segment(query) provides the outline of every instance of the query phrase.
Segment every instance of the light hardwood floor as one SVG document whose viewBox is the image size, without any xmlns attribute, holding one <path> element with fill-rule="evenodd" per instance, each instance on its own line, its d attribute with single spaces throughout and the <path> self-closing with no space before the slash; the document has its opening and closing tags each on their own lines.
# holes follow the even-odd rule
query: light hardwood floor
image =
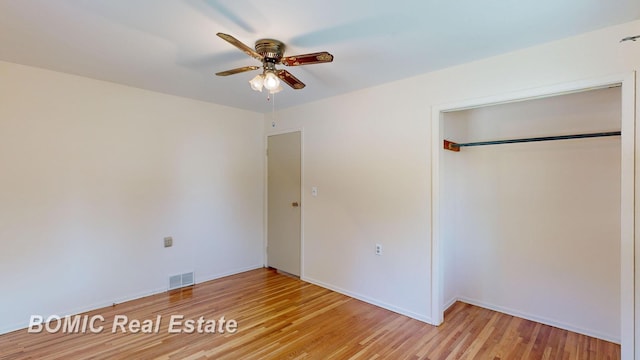
<svg viewBox="0 0 640 360">
<path fill-rule="evenodd" d="M 619 345 L 458 302 L 447 311 L 444 324 L 437 328 L 340 294 L 266 269 L 260 269 L 200 284 L 190 288 L 152 296 L 86 313 L 104 316 L 105 322 L 95 322 L 106 329 L 101 333 L 72 334 L 42 332 L 38 334 L 30 334 L 22 330 L 0 336 L 0 359 L 291 359 L 620 359 Z M 168 333 L 171 315 L 184 315 L 185 319 L 219 320 L 220 316 L 238 321 L 238 331 L 233 334 Z M 113 320 L 118 315 L 125 315 L 131 320 L 161 319 L 158 333 L 111 333 Z M 187 330 L 184 326 L 173 328 Z"/>
</svg>

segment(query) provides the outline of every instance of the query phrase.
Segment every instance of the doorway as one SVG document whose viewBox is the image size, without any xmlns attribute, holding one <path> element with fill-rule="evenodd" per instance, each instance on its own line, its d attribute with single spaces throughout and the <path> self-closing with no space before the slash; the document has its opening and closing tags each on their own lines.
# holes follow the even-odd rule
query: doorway
<svg viewBox="0 0 640 360">
<path fill-rule="evenodd" d="M 442 222 L 444 269 L 443 295 L 445 307 L 457 300 L 613 342 L 620 342 L 620 128 L 621 110 L 620 86 L 600 89 L 445 113 L 443 121 L 445 139 L 459 143 L 475 142 L 475 146 L 466 146 L 444 153 L 441 171 Z M 494 143 L 490 140 L 515 141 L 516 138 L 527 142 Z"/>
<path fill-rule="evenodd" d="M 431 140 L 432 162 L 432 202 L 431 273 L 432 283 L 431 300 L 431 324 L 438 325 L 443 322 L 444 307 L 443 284 L 447 280 L 443 275 L 445 259 L 443 252 L 443 244 L 446 240 L 442 233 L 443 211 L 444 204 L 441 197 L 442 179 L 440 179 L 443 160 L 443 118 L 444 113 L 512 102 L 535 99 L 612 86 L 621 86 L 621 163 L 620 246 L 620 256 L 621 344 L 622 358 L 634 359 L 635 347 L 635 281 L 636 277 L 634 256 L 635 246 L 635 172 L 636 158 L 634 150 L 636 142 L 635 111 L 634 104 L 636 96 L 635 89 L 635 74 L 631 73 L 603 78 L 553 86 L 486 98 L 436 106 L 432 107 L 432 136 Z"/>
<path fill-rule="evenodd" d="M 299 277 L 301 272 L 301 140 L 301 131 L 286 133 L 268 136 L 267 145 L 267 265 L 280 271 Z"/>
</svg>

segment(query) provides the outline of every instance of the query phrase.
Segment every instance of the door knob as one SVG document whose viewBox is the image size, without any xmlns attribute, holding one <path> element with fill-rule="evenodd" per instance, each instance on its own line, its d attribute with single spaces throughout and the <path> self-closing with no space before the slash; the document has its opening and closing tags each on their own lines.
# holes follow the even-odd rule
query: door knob
<svg viewBox="0 0 640 360">
<path fill-rule="evenodd" d="M 299 203 L 297 202 L 293 202 L 292 205 L 294 207 L 298 207 L 299 205 Z"/>
</svg>

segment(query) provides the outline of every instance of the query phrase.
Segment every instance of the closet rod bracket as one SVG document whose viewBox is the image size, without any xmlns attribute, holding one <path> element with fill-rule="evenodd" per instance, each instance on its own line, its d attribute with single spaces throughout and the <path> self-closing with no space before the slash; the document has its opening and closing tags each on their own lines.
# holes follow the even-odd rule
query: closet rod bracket
<svg viewBox="0 0 640 360">
<path fill-rule="evenodd" d="M 443 146 L 445 150 L 451 150 L 449 151 L 459 152 L 460 150 L 460 146 L 456 143 L 451 141 L 445 140 L 444 141 L 444 146 Z"/>
</svg>

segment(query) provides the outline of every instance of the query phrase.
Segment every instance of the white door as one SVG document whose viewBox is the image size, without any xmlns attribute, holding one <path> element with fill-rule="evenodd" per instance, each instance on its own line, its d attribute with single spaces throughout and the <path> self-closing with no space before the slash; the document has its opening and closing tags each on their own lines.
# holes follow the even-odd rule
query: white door
<svg viewBox="0 0 640 360">
<path fill-rule="evenodd" d="M 267 265 L 287 273 L 300 276 L 301 237 L 300 239 L 301 209 L 301 133 L 297 132 L 268 136 L 268 182 L 267 199 L 268 205 L 267 224 L 268 228 L 267 241 Z"/>
</svg>

